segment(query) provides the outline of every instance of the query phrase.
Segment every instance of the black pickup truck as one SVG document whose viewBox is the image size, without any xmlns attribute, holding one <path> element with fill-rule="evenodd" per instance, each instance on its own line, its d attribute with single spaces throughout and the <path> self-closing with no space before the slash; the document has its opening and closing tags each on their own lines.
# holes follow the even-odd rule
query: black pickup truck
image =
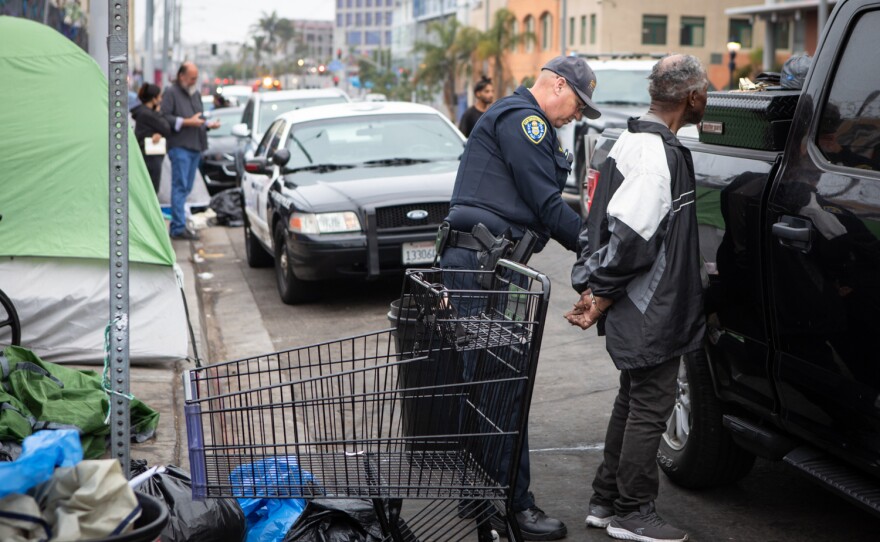
<svg viewBox="0 0 880 542">
<path fill-rule="evenodd" d="M 658 462 L 671 481 L 692 489 L 734 482 L 749 473 L 756 456 L 783 460 L 831 489 L 880 515 L 880 57 L 875 44 L 880 31 L 880 0 L 842 0 L 830 16 L 803 87 L 787 120 L 761 121 L 749 109 L 712 121 L 713 103 L 724 103 L 725 93 L 711 93 L 700 139 L 679 137 L 692 152 L 696 176 L 701 255 L 708 275 L 705 309 L 709 329 L 704 351 L 682 358 L 676 406 L 658 452 Z M 581 187 L 582 197 L 588 198 L 590 187 L 602 182 L 596 171 L 621 132 L 617 129 L 603 131 L 590 161 L 589 183 Z M 725 137 L 745 129 L 746 138 Z M 758 98 L 774 99 L 769 89 Z"/>
</svg>

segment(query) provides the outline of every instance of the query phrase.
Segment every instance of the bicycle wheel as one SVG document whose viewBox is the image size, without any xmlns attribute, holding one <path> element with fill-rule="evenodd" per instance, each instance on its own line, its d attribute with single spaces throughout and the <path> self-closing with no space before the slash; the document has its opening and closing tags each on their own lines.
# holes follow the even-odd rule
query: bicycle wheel
<svg viewBox="0 0 880 542">
<path fill-rule="evenodd" d="M 0 289 L 0 330 L 9 326 L 11 333 L 11 345 L 19 346 L 21 339 L 21 327 L 17 312 L 11 299 Z"/>
</svg>

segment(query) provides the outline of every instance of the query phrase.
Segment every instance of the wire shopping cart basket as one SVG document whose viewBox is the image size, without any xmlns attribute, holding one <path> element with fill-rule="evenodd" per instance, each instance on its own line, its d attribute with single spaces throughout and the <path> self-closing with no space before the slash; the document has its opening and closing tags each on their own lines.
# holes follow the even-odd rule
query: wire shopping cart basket
<svg viewBox="0 0 880 542">
<path fill-rule="evenodd" d="M 501 260 L 494 271 L 411 269 L 406 272 L 395 328 L 190 370 L 184 374 L 186 419 L 194 497 L 328 498 L 371 499 L 387 541 L 463 540 L 475 533 L 480 541 L 491 540 L 490 517 L 499 508 L 508 519 L 527 422 L 550 286 L 546 276 L 519 264 Z M 512 540 L 522 540 L 516 522 L 503 519 Z M 414 500 L 403 517 L 402 500 Z M 489 288 L 477 286 L 478 278 Z"/>
</svg>

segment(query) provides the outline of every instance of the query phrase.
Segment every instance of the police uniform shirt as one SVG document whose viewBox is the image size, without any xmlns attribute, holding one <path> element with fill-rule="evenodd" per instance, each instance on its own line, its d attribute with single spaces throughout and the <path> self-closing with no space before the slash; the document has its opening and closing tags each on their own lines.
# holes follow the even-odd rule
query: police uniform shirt
<svg viewBox="0 0 880 542">
<path fill-rule="evenodd" d="M 581 223 L 580 216 L 562 200 L 561 193 L 571 168 L 566 151 L 561 147 L 554 128 L 548 121 L 531 92 L 521 86 L 512 95 L 495 102 L 479 120 L 471 134 L 462 157 L 455 183 L 448 220 L 454 230 L 469 232 L 475 223 L 484 223 L 496 236 L 510 228 L 514 238 L 519 239 L 527 229 L 532 229 L 540 238 L 536 249 L 541 250 L 550 236 L 570 250 L 575 250 Z"/>
</svg>

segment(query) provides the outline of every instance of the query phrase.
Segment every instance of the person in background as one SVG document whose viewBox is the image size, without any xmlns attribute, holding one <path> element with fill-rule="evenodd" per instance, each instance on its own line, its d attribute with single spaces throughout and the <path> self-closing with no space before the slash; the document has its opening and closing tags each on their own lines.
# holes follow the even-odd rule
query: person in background
<svg viewBox="0 0 880 542">
<path fill-rule="evenodd" d="M 134 131 L 155 191 L 158 193 L 161 175 L 162 164 L 166 154 L 155 154 L 147 155 L 145 149 L 145 139 L 151 139 L 152 143 L 157 144 L 163 138 L 170 137 L 171 131 L 169 123 L 159 112 L 162 95 L 160 87 L 150 83 L 144 83 L 138 92 L 137 97 L 140 102 L 132 111 L 132 116 L 136 123 Z"/>
<path fill-rule="evenodd" d="M 572 325 L 586 329 L 596 324 L 600 335 L 606 335 L 606 349 L 620 374 L 619 387 L 608 424 L 602 462 L 593 479 L 586 526 L 604 528 L 611 538 L 649 542 L 680 542 L 688 539 L 687 533 L 669 524 L 654 510 L 659 491 L 659 476 L 656 458 L 660 440 L 676 401 L 676 386 L 681 356 L 702 349 L 705 323 L 693 161 L 689 150 L 674 136 L 683 125 L 700 123 L 707 103 L 708 78 L 699 60 L 692 55 L 672 55 L 658 61 L 648 79 L 651 101 L 647 114 L 632 119 L 600 167 L 598 184 L 586 226 L 579 235 L 581 254 L 572 271 L 572 286 L 582 295 L 566 317 Z"/>
<path fill-rule="evenodd" d="M 185 202 L 192 188 L 202 151 L 207 148 L 207 130 L 219 127 L 219 121 L 207 122 L 204 117 L 201 97 L 198 91 L 198 69 L 193 62 L 184 62 L 179 69 L 175 83 L 168 87 L 163 94 L 161 109 L 171 128 L 171 133 L 167 141 L 168 153 L 172 168 L 171 213 L 172 217 L 169 229 L 171 239 L 198 240 L 198 235 L 186 229 L 186 215 Z"/>
<path fill-rule="evenodd" d="M 467 137 L 469 137 L 478 120 L 494 101 L 494 89 L 491 79 L 484 76 L 474 85 L 474 94 L 475 100 L 473 105 L 467 109 L 460 119 L 459 128 L 462 133 Z"/>
</svg>

